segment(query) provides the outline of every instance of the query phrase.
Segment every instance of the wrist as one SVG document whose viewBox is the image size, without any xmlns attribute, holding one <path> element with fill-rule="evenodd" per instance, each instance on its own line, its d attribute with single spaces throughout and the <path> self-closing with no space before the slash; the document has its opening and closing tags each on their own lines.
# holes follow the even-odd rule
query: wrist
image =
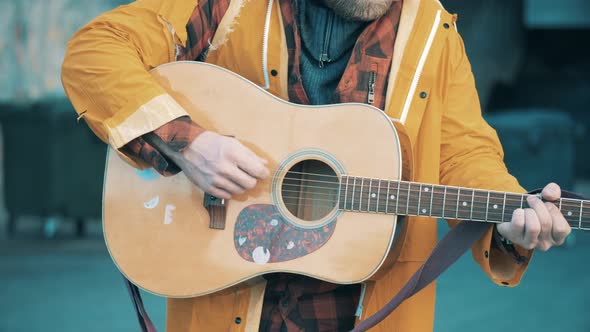
<svg viewBox="0 0 590 332">
<path fill-rule="evenodd" d="M 528 259 L 524 256 L 520 254 L 520 253 L 515 246 L 513 242 L 506 238 L 499 232 L 497 228 L 497 224 L 495 224 L 493 228 L 492 242 L 491 247 L 495 247 L 505 254 L 513 258 L 516 263 L 521 264 L 528 263 Z"/>
</svg>

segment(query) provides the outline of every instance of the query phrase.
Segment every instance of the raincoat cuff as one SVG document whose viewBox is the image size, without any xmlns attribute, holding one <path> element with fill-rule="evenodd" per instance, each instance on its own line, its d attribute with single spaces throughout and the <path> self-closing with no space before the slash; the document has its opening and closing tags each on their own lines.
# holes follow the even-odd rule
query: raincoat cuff
<svg viewBox="0 0 590 332">
<path fill-rule="evenodd" d="M 474 258 L 486 274 L 491 278 L 494 283 L 504 286 L 515 286 L 519 284 L 523 275 L 527 268 L 532 257 L 534 250 L 527 250 L 517 245 L 513 245 L 515 249 L 524 260 L 521 263 L 514 259 L 514 256 L 505 253 L 497 246 L 493 244 L 493 237 L 494 227 L 490 226 L 489 230 L 484 235 L 481 240 L 476 243 L 472 250 Z"/>
<path fill-rule="evenodd" d="M 169 94 L 164 94 L 155 97 L 140 107 L 134 112 L 122 121 L 116 124 L 110 119 L 105 122 L 108 133 L 109 143 L 112 147 L 118 150 L 125 145 L 134 139 L 150 132 L 154 131 L 169 122 L 180 117 L 189 115 Z"/>
</svg>

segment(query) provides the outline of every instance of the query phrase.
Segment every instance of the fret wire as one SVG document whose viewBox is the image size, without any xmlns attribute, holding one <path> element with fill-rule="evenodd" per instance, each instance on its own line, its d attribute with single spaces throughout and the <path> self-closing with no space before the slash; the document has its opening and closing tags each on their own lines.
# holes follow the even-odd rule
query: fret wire
<svg viewBox="0 0 590 332">
<path fill-rule="evenodd" d="M 431 218 L 432 214 L 432 208 L 433 204 L 434 192 L 435 186 L 433 185 L 431 186 L 431 190 L 430 192 L 431 196 L 429 210 L 429 215 Z"/>
<path fill-rule="evenodd" d="M 456 215 L 457 219 L 459 216 L 459 213 L 458 215 L 459 209 L 460 193 L 460 188 L 458 188 L 457 197 Z"/>
<path fill-rule="evenodd" d="M 422 184 L 421 182 L 419 186 L 418 203 L 417 213 L 419 216 L 420 212 L 420 206 L 422 191 Z"/>
<path fill-rule="evenodd" d="M 583 205 L 583 201 L 580 201 L 580 213 L 579 224 L 579 228 L 582 228 L 582 219 Z"/>
<path fill-rule="evenodd" d="M 346 182 L 345 198 L 344 207 L 345 210 L 346 208 L 346 203 L 348 192 L 349 177 L 347 175 Z"/>
<path fill-rule="evenodd" d="M 385 213 L 388 213 L 388 209 L 389 199 L 390 201 L 389 197 L 390 187 L 391 181 L 388 181 L 387 191 L 386 198 L 386 204 Z"/>
<path fill-rule="evenodd" d="M 379 198 L 381 198 L 381 179 L 379 179 L 379 188 L 377 188 L 377 207 L 374 209 L 378 211 L 376 212 L 379 212 Z"/>
<path fill-rule="evenodd" d="M 590 230 L 590 220 L 584 220 L 583 223 L 580 223 L 580 227 L 579 228 L 583 230 Z M 586 201 L 582 200 L 581 202 L 582 208 L 582 210 L 585 209 L 583 208 L 588 206 L 585 206 L 585 202 L 586 203 L 590 201 Z M 582 215 L 584 215 L 584 211 L 583 211 L 582 211 Z"/>
<path fill-rule="evenodd" d="M 378 196 L 376 195 L 374 186 L 372 186 L 372 181 L 371 184 L 372 188 L 370 192 L 370 196 L 372 200 L 372 204 L 375 205 L 376 205 L 376 200 L 378 200 Z M 373 212 L 377 212 L 371 205 L 370 203 L 369 206 L 369 210 L 371 210 Z M 377 180 L 376 178 L 375 180 Z"/>
<path fill-rule="evenodd" d="M 486 221 L 488 220 L 489 206 L 490 197 L 490 193 L 488 190 L 487 194 L 486 211 L 485 219 Z"/>
<path fill-rule="evenodd" d="M 353 190 L 351 204 L 351 211 L 354 211 L 354 197 L 356 190 L 355 188 L 356 184 L 356 179 L 358 178 L 354 177 L 353 184 Z"/>
<path fill-rule="evenodd" d="M 470 219 L 473 219 L 473 210 L 474 200 L 475 190 L 472 190 L 472 199 L 471 204 L 470 215 Z"/>
<path fill-rule="evenodd" d="M 524 195 L 521 195 L 521 199 L 520 208 L 522 209 L 523 208 L 524 200 Z"/>
<path fill-rule="evenodd" d="M 367 207 L 367 212 L 372 212 L 371 203 L 371 199 L 373 199 L 373 188 L 372 183 L 373 179 L 370 179 L 369 184 L 368 192 L 367 194 L 368 198 Z"/>
<path fill-rule="evenodd" d="M 345 186 L 344 179 L 346 177 L 342 176 L 339 183 L 339 190 L 338 199 L 339 209 L 341 209 L 345 210 L 346 196 Z M 344 194 L 344 197 L 341 196 Z"/>
<path fill-rule="evenodd" d="M 504 222 L 505 207 L 506 205 L 506 193 L 504 193 L 504 201 L 502 213 L 502 222 Z"/>
<path fill-rule="evenodd" d="M 406 202 L 406 214 L 410 213 L 409 212 L 409 203 L 410 199 L 411 183 L 408 183 L 408 192 Z"/>
<path fill-rule="evenodd" d="M 370 211 L 371 209 L 371 186 L 373 183 L 373 179 L 369 179 L 369 193 L 368 191 L 367 196 L 369 196 L 369 199 L 367 201 L 367 211 Z"/>
<path fill-rule="evenodd" d="M 442 216 L 444 219 L 444 212 L 446 204 L 444 203 L 446 203 L 447 187 L 446 185 L 444 188 L 442 208 Z"/>
<path fill-rule="evenodd" d="M 349 194 L 351 195 L 350 202 L 350 208 L 351 212 L 353 210 L 352 206 L 354 201 L 354 191 L 355 191 L 351 183 L 350 186 L 352 190 L 353 191 Z M 350 182 L 350 177 L 347 179 L 349 179 L 348 181 Z"/>
<path fill-rule="evenodd" d="M 362 197 L 364 186 L 364 178 L 365 177 L 361 178 L 361 188 L 359 200 L 359 211 L 362 211 Z"/>
<path fill-rule="evenodd" d="M 366 212 L 371 212 L 371 208 L 372 190 L 372 183 L 373 179 L 369 178 L 369 184 L 367 190 L 367 205 Z"/>
<path fill-rule="evenodd" d="M 398 182 L 397 185 L 397 190 L 396 197 L 395 202 L 396 200 L 395 213 L 397 214 L 400 212 L 398 211 L 399 205 L 399 196 L 400 192 L 401 182 Z"/>
</svg>

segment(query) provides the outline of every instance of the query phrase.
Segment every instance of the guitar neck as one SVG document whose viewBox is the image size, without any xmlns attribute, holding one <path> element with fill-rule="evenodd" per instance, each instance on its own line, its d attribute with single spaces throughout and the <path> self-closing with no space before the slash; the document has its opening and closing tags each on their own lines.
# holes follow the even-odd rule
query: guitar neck
<svg viewBox="0 0 590 332">
<path fill-rule="evenodd" d="M 347 211 L 393 214 L 397 215 L 420 216 L 498 223 L 510 221 L 514 210 L 521 208 L 528 208 L 527 199 L 530 195 L 439 185 L 358 177 L 345 175 L 341 177 L 339 196 L 339 209 Z M 560 210 L 572 228 L 590 230 L 590 201 L 563 198 L 553 202 Z"/>
</svg>

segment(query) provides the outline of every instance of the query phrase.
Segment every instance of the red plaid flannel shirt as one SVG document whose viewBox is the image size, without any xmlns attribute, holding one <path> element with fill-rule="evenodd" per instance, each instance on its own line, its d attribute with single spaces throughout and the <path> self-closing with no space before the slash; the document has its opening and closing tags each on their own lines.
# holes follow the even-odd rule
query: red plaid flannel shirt
<svg viewBox="0 0 590 332">
<path fill-rule="evenodd" d="M 336 285 L 303 276 L 287 274 L 275 274 L 267 277 L 268 282 L 265 295 L 260 326 L 260 332 L 279 332 L 283 324 L 290 331 L 318 332 L 325 331 L 346 331 L 354 326 L 356 308 L 359 300 L 359 285 Z M 335 92 L 337 101 L 368 103 L 369 85 L 371 75 L 374 83 L 374 99 L 372 105 L 384 110 L 387 81 L 393 53 L 393 47 L 401 13 L 402 1 L 395 1 L 388 12 L 365 29 L 355 44 L 349 63 Z M 206 57 L 208 42 L 214 33 L 229 4 L 228 0 L 199 1 L 187 25 L 188 38 L 186 47 L 180 51 L 179 60 L 202 60 Z M 279 0 L 284 24 L 289 59 L 288 66 L 289 97 L 290 101 L 302 104 L 310 104 L 302 83 L 299 62 L 301 44 L 295 16 L 296 1 L 288 0 Z M 182 151 L 204 130 L 187 117 L 181 117 L 153 131 L 177 151 Z M 140 137 L 132 141 L 121 150 L 128 155 L 142 160 L 152 166 L 163 175 L 170 175 L 181 171 L 175 165 Z"/>
</svg>

